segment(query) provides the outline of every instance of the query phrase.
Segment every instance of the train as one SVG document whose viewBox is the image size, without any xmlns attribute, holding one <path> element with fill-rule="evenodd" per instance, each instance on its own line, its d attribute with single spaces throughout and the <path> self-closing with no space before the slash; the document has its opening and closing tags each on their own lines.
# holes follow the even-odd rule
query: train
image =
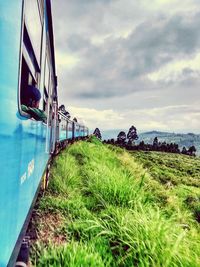
<svg viewBox="0 0 200 267">
<path fill-rule="evenodd" d="M 43 179 L 47 180 L 48 167 L 53 155 L 57 153 L 70 142 L 77 139 L 86 138 L 89 133 L 88 127 L 75 121 L 69 119 L 58 107 L 58 85 L 57 81 L 54 44 L 54 36 L 52 20 L 52 13 L 51 0 L 20 0 L 8 1 L 0 0 L 0 34 L 1 38 L 0 51 L 0 84 L 1 88 L 0 93 L 0 169 L 1 182 L 0 191 L 0 267 L 14 266 L 24 236 L 30 219 L 31 213 L 33 207 Z M 26 92 L 28 86 L 33 86 L 38 88 L 41 94 L 41 99 L 39 108 L 46 113 L 47 119 L 45 122 L 36 120 L 29 116 L 22 109 L 22 100 Z"/>
</svg>

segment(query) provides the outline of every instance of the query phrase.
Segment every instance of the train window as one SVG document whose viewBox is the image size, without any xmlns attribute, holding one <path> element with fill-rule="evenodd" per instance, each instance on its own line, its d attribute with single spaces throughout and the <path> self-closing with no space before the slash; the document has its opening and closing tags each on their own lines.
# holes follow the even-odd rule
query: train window
<svg viewBox="0 0 200 267">
<path fill-rule="evenodd" d="M 20 94 L 21 98 L 20 99 L 21 104 L 25 104 L 26 102 L 26 94 L 27 86 L 30 85 L 36 86 L 36 81 L 32 74 L 31 73 L 27 63 L 26 62 L 23 56 L 22 58 L 22 62 L 21 75 L 21 79 Z"/>
<path fill-rule="evenodd" d="M 42 24 L 43 24 L 44 14 L 44 0 L 38 0 L 38 3 L 40 14 Z"/>
<path fill-rule="evenodd" d="M 19 108 L 21 115 L 28 117 L 32 117 L 36 119 L 37 119 L 37 115 L 36 114 L 28 115 L 27 112 L 29 107 L 38 107 L 39 101 L 39 93 L 40 92 L 36 93 L 38 100 L 34 99 L 34 100 L 29 97 L 31 96 L 27 94 L 28 86 L 38 87 L 40 80 L 40 69 L 38 64 L 36 58 L 35 52 L 31 42 L 25 22 L 24 21 L 23 27 L 22 46 L 21 73 L 21 75 L 19 93 Z M 31 104 L 30 105 L 30 100 L 31 100 Z"/>
<path fill-rule="evenodd" d="M 42 31 L 42 23 L 39 8 L 38 1 L 36 0 L 26 0 L 25 3 L 25 22 L 30 39 L 34 50 L 38 65 L 40 64 L 40 53 L 41 49 Z"/>
</svg>

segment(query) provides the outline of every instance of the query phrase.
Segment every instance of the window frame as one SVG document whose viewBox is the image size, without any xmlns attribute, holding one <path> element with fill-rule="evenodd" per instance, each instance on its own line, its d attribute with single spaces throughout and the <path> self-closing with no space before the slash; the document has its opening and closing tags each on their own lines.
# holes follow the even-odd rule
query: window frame
<svg viewBox="0 0 200 267">
<path fill-rule="evenodd" d="M 30 115 L 23 111 L 22 112 L 21 103 L 21 93 L 22 75 L 23 59 L 28 68 L 29 75 L 31 75 L 39 90 L 41 91 L 40 85 L 41 71 L 42 50 L 43 40 L 44 25 L 45 24 L 40 21 L 42 29 L 41 34 L 40 56 L 40 62 L 37 61 L 36 55 L 31 40 L 26 22 L 25 15 L 25 10 L 26 0 L 22 0 L 22 8 L 21 27 L 20 48 L 19 61 L 18 82 L 18 110 L 20 115 L 28 119 L 35 121 Z M 39 12 L 40 19 L 41 21 L 41 15 L 40 10 L 37 11 Z M 37 4 L 39 10 L 39 8 L 38 3 L 37 1 Z"/>
<path fill-rule="evenodd" d="M 30 30 L 29 24 L 27 19 L 26 8 L 26 4 L 27 0 L 24 0 L 24 12 L 23 17 L 24 23 L 26 26 L 26 27 L 29 37 L 31 44 L 32 45 L 36 60 L 38 65 L 41 67 L 41 60 L 42 48 L 41 50 L 43 38 L 43 34 L 44 22 L 43 24 L 44 19 L 44 17 L 42 21 L 41 14 L 42 16 L 40 5 L 38 2 L 40 0 L 33 0 L 31 1 L 36 1 L 36 5 L 38 10 L 38 13 L 40 21 L 41 27 L 40 43 L 39 50 L 40 48 L 39 57 L 37 57 L 37 51 L 34 51 L 34 48 L 38 48 L 34 47 L 35 43 L 35 42 L 31 33 L 31 28 Z"/>
</svg>

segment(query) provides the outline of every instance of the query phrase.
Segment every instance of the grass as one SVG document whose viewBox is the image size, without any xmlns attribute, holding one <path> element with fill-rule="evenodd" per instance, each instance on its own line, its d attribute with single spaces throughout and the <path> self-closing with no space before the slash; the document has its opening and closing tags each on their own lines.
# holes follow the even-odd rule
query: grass
<svg viewBox="0 0 200 267">
<path fill-rule="evenodd" d="M 72 267 L 84 266 L 159 266 L 200 266 L 200 239 L 198 218 L 200 189 L 200 172 L 199 167 L 200 159 L 177 155 L 139 152 L 129 153 L 116 147 L 104 145 L 93 137 L 89 142 L 79 142 L 71 146 L 57 157 L 52 167 L 49 187 L 45 195 L 38 203 L 37 215 L 33 221 L 36 228 L 37 238 L 33 243 L 31 257 L 33 266 L 68 266 Z"/>
<path fill-rule="evenodd" d="M 153 179 L 159 183 L 165 191 L 165 195 L 168 195 L 167 201 L 166 205 L 174 205 L 174 208 L 181 209 L 182 212 L 187 211 L 192 212 L 196 218 L 200 211 L 200 157 L 196 158 L 192 157 L 174 154 L 155 152 L 133 152 L 134 159 L 145 167 Z"/>
</svg>

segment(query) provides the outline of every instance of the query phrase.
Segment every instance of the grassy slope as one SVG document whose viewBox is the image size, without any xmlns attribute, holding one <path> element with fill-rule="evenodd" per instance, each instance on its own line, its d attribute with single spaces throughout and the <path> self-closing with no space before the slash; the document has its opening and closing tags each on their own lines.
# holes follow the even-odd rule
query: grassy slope
<svg viewBox="0 0 200 267">
<path fill-rule="evenodd" d="M 200 182 L 200 159 L 194 159 L 184 156 L 166 154 L 137 152 L 132 155 L 120 149 L 103 145 L 95 139 L 91 142 L 80 142 L 73 145 L 55 160 L 51 175 L 51 180 L 48 191 L 40 201 L 36 214 L 35 223 L 38 237 L 38 241 L 34 243 L 32 251 L 32 262 L 37 266 L 53 266 L 57 267 L 74 266 L 174 266 L 200 266 L 200 231 L 200 227 L 195 219 L 198 213 L 200 193 L 198 186 Z"/>
</svg>

